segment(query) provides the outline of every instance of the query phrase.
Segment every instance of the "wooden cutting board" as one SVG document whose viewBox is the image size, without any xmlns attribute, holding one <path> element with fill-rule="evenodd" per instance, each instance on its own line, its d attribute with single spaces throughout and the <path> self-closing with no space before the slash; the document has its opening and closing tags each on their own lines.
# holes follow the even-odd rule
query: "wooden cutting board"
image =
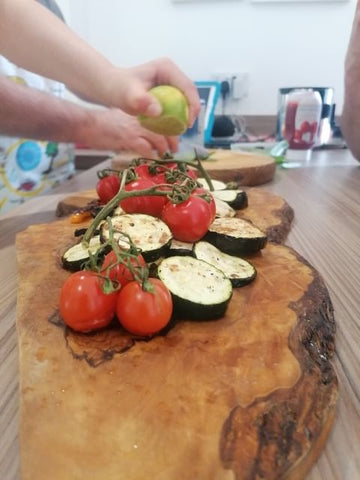
<svg viewBox="0 0 360 480">
<path fill-rule="evenodd" d="M 218 149 L 210 150 L 212 154 L 209 160 L 204 161 L 204 166 L 212 178 L 226 182 L 235 181 L 240 185 L 245 186 L 254 186 L 264 184 L 272 180 L 275 173 L 276 165 L 273 157 L 268 155 L 246 152 Z M 121 169 L 127 166 L 132 159 L 137 156 L 132 153 L 121 153 L 112 159 L 112 168 L 117 169 Z"/>
<path fill-rule="evenodd" d="M 68 274 L 60 268 L 59 255 L 72 240 L 74 226 L 65 218 L 50 224 L 32 226 L 18 235 L 16 240 L 19 280 L 17 318 L 20 357 L 21 457 L 23 480 L 84 480 L 132 480 L 155 479 L 159 480 L 302 479 L 320 453 L 333 421 L 337 392 L 337 380 L 330 361 L 334 348 L 334 321 L 332 305 L 326 288 L 319 274 L 291 248 L 270 243 L 261 253 L 251 258 L 258 271 L 257 279 L 248 286 L 235 290 L 226 315 L 221 320 L 205 322 L 180 321 L 164 335 L 145 341 L 138 340 L 114 324 L 111 328 L 95 334 L 75 334 L 61 325 L 57 310 L 59 291 Z"/>
<path fill-rule="evenodd" d="M 238 211 L 238 216 L 250 221 L 256 225 L 267 234 L 269 241 L 280 243 L 284 242 L 290 229 L 294 214 L 292 209 L 283 198 L 257 188 L 246 189 L 248 198 L 248 207 Z M 61 200 L 57 206 L 56 215 L 59 217 L 65 216 L 79 209 L 86 207 L 88 203 L 96 199 L 97 195 L 95 190 L 87 190 L 75 195 L 68 196 Z"/>
</svg>

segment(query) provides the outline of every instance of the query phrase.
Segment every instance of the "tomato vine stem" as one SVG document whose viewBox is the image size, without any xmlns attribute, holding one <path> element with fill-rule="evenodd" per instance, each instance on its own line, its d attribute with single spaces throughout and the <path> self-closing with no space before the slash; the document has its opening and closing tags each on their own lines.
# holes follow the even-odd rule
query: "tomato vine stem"
<svg viewBox="0 0 360 480">
<path fill-rule="evenodd" d="M 180 184 L 173 184 L 170 190 L 169 188 L 169 184 L 161 184 L 145 189 L 141 190 L 127 191 L 123 188 L 126 182 L 127 170 L 124 170 L 119 192 L 104 206 L 96 216 L 86 231 L 82 240 L 83 245 L 87 248 L 91 239 L 101 222 L 106 219 L 119 204 L 122 201 L 129 198 L 143 196 L 167 196 L 174 203 L 180 203 L 186 200 L 189 196 L 193 188 L 189 187 L 186 183 Z M 161 188 L 166 188 L 166 190 L 161 190 Z"/>
</svg>

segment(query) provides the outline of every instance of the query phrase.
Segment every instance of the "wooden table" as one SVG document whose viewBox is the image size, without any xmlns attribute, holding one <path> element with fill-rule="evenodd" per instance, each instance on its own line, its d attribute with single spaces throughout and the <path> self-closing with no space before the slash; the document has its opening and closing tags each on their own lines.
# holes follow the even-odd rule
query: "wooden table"
<svg viewBox="0 0 360 480">
<path fill-rule="evenodd" d="M 296 168 L 286 169 L 279 167 L 272 183 L 261 187 L 285 198 L 295 211 L 295 220 L 287 242 L 309 261 L 322 275 L 327 285 L 334 305 L 337 324 L 335 367 L 339 378 L 340 394 L 336 421 L 323 453 L 308 476 L 308 480 L 360 480 L 360 265 L 360 163 L 356 162 L 346 150 L 316 152 L 311 161 Z M 95 174 L 98 166 L 76 176 L 76 177 L 50 194 L 30 201 L 0 218 L 0 372 L 0 478 L 4 480 L 19 479 L 18 408 L 18 383 L 17 344 L 15 320 L 17 277 L 16 272 L 15 234 L 30 225 L 52 221 L 57 203 L 65 195 L 94 187 L 96 179 Z"/>
</svg>

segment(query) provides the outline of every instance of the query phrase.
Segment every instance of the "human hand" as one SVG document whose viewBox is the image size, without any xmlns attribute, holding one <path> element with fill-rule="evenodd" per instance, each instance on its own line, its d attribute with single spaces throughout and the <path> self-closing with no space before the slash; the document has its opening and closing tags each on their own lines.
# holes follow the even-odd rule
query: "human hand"
<svg viewBox="0 0 360 480">
<path fill-rule="evenodd" d="M 165 137 L 154 133 L 142 127 L 134 116 L 129 115 L 118 109 L 97 109 L 91 111 L 91 121 L 85 126 L 81 127 L 80 139 L 90 147 L 98 149 L 107 149 L 117 151 L 124 150 L 133 151 L 144 157 L 153 157 L 155 152 L 160 157 L 169 151 L 176 152 L 178 148 L 178 137 Z"/>
<path fill-rule="evenodd" d="M 124 69 L 115 69 L 108 80 L 108 93 L 110 100 L 109 104 L 116 106 L 132 115 L 136 115 L 141 113 L 150 116 L 158 116 L 161 112 L 161 107 L 155 97 L 147 92 L 154 86 L 163 84 L 172 85 L 180 89 L 185 95 L 188 101 L 189 107 L 189 126 L 192 126 L 200 110 L 200 101 L 197 89 L 194 83 L 170 60 L 166 58 L 160 58 L 135 67 Z"/>
</svg>

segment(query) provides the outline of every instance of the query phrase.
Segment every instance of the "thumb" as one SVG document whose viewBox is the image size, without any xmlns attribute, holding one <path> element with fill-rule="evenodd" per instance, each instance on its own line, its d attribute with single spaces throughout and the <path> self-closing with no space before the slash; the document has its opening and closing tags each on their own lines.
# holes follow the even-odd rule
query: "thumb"
<svg viewBox="0 0 360 480">
<path fill-rule="evenodd" d="M 137 84 L 133 83 L 130 87 L 126 96 L 126 100 L 127 108 L 128 112 L 134 115 L 143 114 L 147 116 L 155 117 L 160 115 L 162 111 L 162 108 L 156 97 L 147 92 L 144 88 L 142 84 Z"/>
</svg>

